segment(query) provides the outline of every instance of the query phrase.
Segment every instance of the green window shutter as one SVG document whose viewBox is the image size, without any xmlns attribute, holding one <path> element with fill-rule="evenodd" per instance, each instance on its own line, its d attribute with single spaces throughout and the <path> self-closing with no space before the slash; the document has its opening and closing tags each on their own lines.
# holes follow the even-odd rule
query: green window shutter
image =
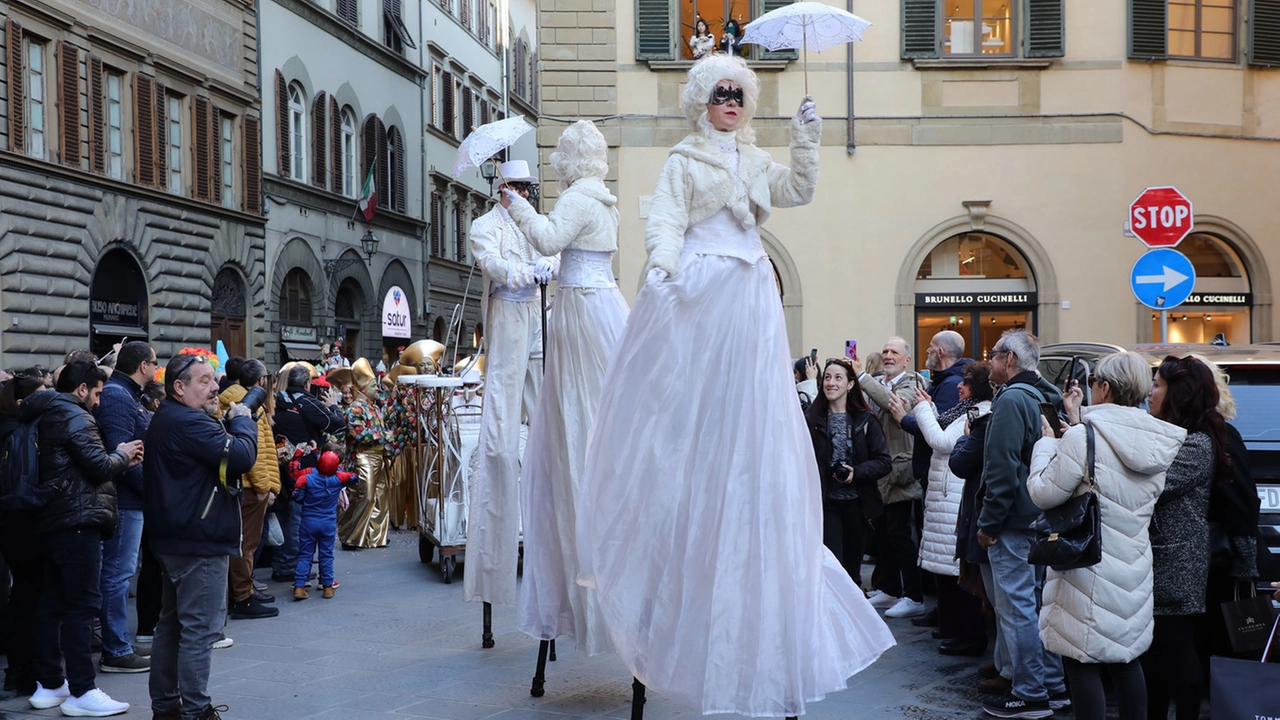
<svg viewBox="0 0 1280 720">
<path fill-rule="evenodd" d="M 637 0 L 636 27 L 636 60 L 675 60 L 673 32 L 673 9 L 676 5 L 665 0 Z"/>
<path fill-rule="evenodd" d="M 1044 58 L 1063 57 L 1065 53 L 1064 20 L 1064 0 L 1024 0 L 1025 21 L 1023 39 L 1024 58 Z"/>
<path fill-rule="evenodd" d="M 1167 20 L 1167 0 L 1129 0 L 1129 40 L 1128 55 L 1130 59 L 1146 60 L 1165 59 L 1168 53 L 1167 48 L 1168 29 Z"/>
<path fill-rule="evenodd" d="M 901 20 L 902 36 L 902 59 L 916 59 L 937 58 L 941 56 L 940 5 L 939 0 L 901 0 L 902 16 Z"/>
<path fill-rule="evenodd" d="M 1250 65 L 1266 67 L 1280 67 L 1280 0 L 1253 0 L 1250 4 L 1248 23 L 1249 28 L 1248 45 L 1248 61 Z"/>
<path fill-rule="evenodd" d="M 769 51 L 762 48 L 759 51 L 759 60 L 793 60 L 799 58 L 799 51 L 795 49 L 784 49 L 776 51 Z M 763 14 L 791 4 L 794 0 L 761 0 L 760 4 L 760 11 L 756 17 Z"/>
</svg>

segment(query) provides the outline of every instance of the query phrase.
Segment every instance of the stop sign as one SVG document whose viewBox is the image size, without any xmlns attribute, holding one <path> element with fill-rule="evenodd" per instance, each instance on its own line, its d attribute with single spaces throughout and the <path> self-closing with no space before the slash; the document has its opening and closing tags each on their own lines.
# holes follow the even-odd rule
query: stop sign
<svg viewBox="0 0 1280 720">
<path fill-rule="evenodd" d="M 1193 223 L 1192 202 L 1175 187 L 1147 187 L 1129 206 L 1129 221 L 1131 232 L 1150 248 L 1172 248 L 1179 244 L 1191 231 Z"/>
</svg>

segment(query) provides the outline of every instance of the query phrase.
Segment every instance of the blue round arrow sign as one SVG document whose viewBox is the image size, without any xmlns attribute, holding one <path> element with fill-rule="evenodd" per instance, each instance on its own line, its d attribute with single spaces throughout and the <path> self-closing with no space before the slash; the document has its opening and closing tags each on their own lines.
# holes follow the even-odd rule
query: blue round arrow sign
<svg viewBox="0 0 1280 720">
<path fill-rule="evenodd" d="M 1193 291 L 1196 277 L 1194 266 L 1186 255 L 1173 249 L 1163 248 L 1149 251 L 1140 257 L 1131 270 L 1131 290 L 1138 301 L 1149 307 L 1159 310 L 1167 310 L 1184 303 Z"/>
</svg>

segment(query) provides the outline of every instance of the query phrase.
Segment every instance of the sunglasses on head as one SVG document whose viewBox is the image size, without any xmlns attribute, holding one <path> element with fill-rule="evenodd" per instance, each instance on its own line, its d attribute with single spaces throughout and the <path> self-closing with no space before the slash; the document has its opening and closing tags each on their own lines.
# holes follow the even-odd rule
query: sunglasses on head
<svg viewBox="0 0 1280 720">
<path fill-rule="evenodd" d="M 744 91 L 740 88 L 733 88 L 722 86 L 715 86 L 708 104 L 717 105 L 724 105 L 731 101 L 735 102 L 737 106 L 744 107 Z"/>
<path fill-rule="evenodd" d="M 181 379 L 183 374 L 193 365 L 197 363 L 209 363 L 205 356 L 197 354 L 180 355 L 178 360 L 172 361 L 166 371 L 166 376 L 171 373 L 175 381 Z M 183 361 L 183 358 L 190 358 L 190 360 Z"/>
</svg>

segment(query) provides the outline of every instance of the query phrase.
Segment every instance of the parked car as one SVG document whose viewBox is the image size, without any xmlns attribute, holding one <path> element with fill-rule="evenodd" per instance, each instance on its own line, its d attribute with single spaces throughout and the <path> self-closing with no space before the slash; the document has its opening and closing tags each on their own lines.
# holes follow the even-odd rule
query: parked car
<svg viewBox="0 0 1280 720">
<path fill-rule="evenodd" d="M 1100 343 L 1056 343 L 1042 346 L 1039 370 L 1043 377 L 1062 388 L 1071 370 L 1073 358 L 1079 358 L 1074 376 L 1089 400 L 1088 378 L 1103 356 L 1125 349 L 1139 353 L 1148 358 L 1154 370 L 1166 356 L 1199 353 L 1219 365 L 1229 376 L 1229 385 L 1237 406 L 1237 416 L 1231 421 L 1245 441 L 1250 467 L 1261 502 L 1258 564 L 1261 579 L 1280 579 L 1280 344 L 1227 345 L 1223 344 L 1147 344 L 1124 347 Z M 1260 588 L 1267 589 L 1266 583 L 1260 583 Z"/>
</svg>

